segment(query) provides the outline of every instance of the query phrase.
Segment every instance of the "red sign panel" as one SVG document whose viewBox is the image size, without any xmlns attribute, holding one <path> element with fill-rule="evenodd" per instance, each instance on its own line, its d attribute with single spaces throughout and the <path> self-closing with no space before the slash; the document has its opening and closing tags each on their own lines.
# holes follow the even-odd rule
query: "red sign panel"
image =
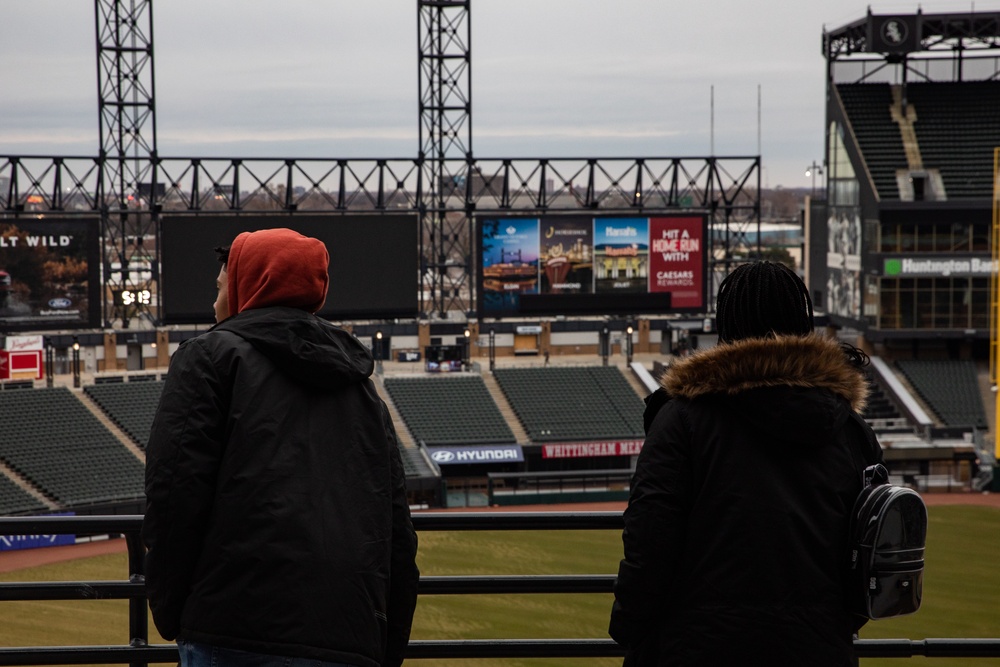
<svg viewBox="0 0 1000 667">
<path fill-rule="evenodd" d="M 702 308 L 705 304 L 705 258 L 707 249 L 705 235 L 706 226 L 704 217 L 678 217 L 650 218 L 650 270 L 649 291 L 657 293 L 670 292 L 672 308 Z"/>
<path fill-rule="evenodd" d="M 13 352 L 4 350 L 0 350 L 0 379 L 11 379 L 15 374 L 22 375 L 31 372 L 36 380 L 42 378 L 42 351 Z"/>
<path fill-rule="evenodd" d="M 642 447 L 644 440 L 628 440 L 620 441 L 546 444 L 542 445 L 542 457 L 547 459 L 552 458 L 578 458 L 608 456 L 626 456 L 637 455 Z"/>
</svg>

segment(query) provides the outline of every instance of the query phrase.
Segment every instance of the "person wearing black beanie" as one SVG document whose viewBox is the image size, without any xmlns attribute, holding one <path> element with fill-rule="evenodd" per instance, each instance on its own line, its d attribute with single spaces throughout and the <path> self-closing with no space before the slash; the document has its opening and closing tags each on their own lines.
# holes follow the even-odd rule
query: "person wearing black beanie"
<svg viewBox="0 0 1000 667">
<path fill-rule="evenodd" d="M 848 611 L 847 550 L 850 513 L 861 486 L 861 469 L 883 458 L 869 425 L 859 416 L 867 396 L 867 381 L 859 367 L 866 359 L 861 351 L 815 333 L 809 291 L 794 272 L 778 263 L 757 262 L 737 267 L 719 286 L 716 314 L 720 344 L 674 363 L 661 378 L 661 388 L 647 399 L 645 419 L 647 433 L 632 482 L 623 535 L 624 557 L 620 563 L 609 632 L 627 650 L 626 666 L 747 665 L 801 665 L 837 667 L 858 664 L 852 638 L 865 621 Z"/>
</svg>

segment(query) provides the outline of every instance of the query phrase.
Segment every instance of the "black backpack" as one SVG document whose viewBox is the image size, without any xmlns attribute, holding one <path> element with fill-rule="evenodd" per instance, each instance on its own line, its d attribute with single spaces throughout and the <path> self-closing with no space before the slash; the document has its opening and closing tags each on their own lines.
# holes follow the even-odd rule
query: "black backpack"
<svg viewBox="0 0 1000 667">
<path fill-rule="evenodd" d="M 851 541 L 850 570 L 853 612 L 873 620 L 914 613 L 919 609 L 921 602 L 927 520 L 926 506 L 920 496 L 912 489 L 888 484 L 888 471 L 883 464 L 874 464 L 864 469 L 864 486 L 856 501 L 851 518 L 850 537 Z"/>
</svg>

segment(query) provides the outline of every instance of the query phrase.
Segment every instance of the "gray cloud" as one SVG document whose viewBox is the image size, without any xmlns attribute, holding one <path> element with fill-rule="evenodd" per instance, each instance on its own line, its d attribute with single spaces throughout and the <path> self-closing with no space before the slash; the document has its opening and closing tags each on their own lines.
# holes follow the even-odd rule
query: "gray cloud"
<svg viewBox="0 0 1000 667">
<path fill-rule="evenodd" d="M 559 0 L 476 0 L 472 5 L 474 150 L 478 156 L 656 156 L 708 154 L 710 146 L 709 90 L 715 86 L 715 153 L 749 155 L 757 152 L 757 85 L 762 86 L 762 152 L 769 183 L 808 186 L 803 167 L 823 155 L 825 65 L 820 46 L 823 26 L 835 27 L 865 16 L 870 0 L 776 0 L 763 4 L 734 0 L 707 0 L 698 3 L 637 0 L 599 3 Z M 409 157 L 417 152 L 417 15 L 413 0 L 367 0 L 361 3 L 307 0 L 173 0 L 154 4 L 158 143 L 161 154 L 197 156 Z M 93 4 L 76 0 L 3 0 L 0 15 L 0 153 L 77 154 L 97 151 L 97 97 Z M 917 2 L 892 0 L 871 5 L 875 13 L 913 12 Z M 921 2 L 924 12 L 956 10 L 956 1 Z M 992 10 L 981 1 L 976 10 Z"/>
</svg>

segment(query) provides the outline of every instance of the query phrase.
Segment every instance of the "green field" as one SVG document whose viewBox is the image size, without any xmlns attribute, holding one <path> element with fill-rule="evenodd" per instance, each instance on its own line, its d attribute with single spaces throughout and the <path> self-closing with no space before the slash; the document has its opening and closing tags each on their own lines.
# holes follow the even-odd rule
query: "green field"
<svg viewBox="0 0 1000 667">
<path fill-rule="evenodd" d="M 867 624 L 861 634 L 865 638 L 1000 637 L 1000 509 L 962 506 L 931 507 L 923 606 L 917 615 Z M 621 555 L 620 534 L 609 531 L 546 531 L 542 532 L 512 532 L 421 533 L 419 559 L 423 575 L 491 574 L 614 574 Z M 509 596 L 423 596 L 419 601 L 414 622 L 413 639 L 532 638 L 605 638 L 611 595 L 513 595 Z M 0 646 L 122 644 L 127 642 L 126 602 L 120 601 L 89 602 L 0 602 Z M 4 581 L 106 580 L 123 579 L 127 568 L 124 555 L 112 555 L 41 567 L 0 575 Z M 912 659 L 863 659 L 863 666 L 929 667 L 999 665 L 1000 659 Z M 567 660 L 500 660 L 460 661 L 476 667 L 566 666 Z M 581 665 L 602 667 L 621 664 L 619 659 L 576 660 Z M 459 661 L 441 661 L 442 666 L 455 667 Z M 412 664 L 431 666 L 433 661 L 416 661 Z"/>
</svg>

